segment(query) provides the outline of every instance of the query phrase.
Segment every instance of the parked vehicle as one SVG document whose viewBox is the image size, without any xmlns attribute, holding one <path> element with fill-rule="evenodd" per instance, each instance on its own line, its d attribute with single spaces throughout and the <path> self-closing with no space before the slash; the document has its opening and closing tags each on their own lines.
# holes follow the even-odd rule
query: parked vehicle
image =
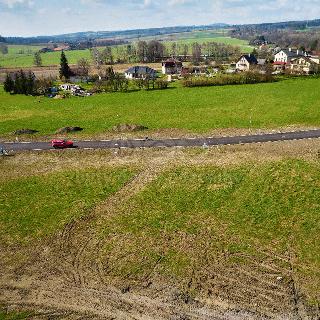
<svg viewBox="0 0 320 320">
<path fill-rule="evenodd" d="M 55 139 L 51 141 L 51 144 L 53 148 L 58 149 L 72 148 L 74 145 L 73 141 L 69 140 L 61 139 Z"/>
</svg>

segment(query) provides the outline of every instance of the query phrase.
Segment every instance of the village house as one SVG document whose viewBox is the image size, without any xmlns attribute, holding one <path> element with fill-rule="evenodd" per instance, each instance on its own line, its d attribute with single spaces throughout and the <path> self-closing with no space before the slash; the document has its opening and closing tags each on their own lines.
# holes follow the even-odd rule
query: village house
<svg viewBox="0 0 320 320">
<path fill-rule="evenodd" d="M 319 72 L 319 63 L 316 62 L 311 59 L 312 58 L 306 57 L 297 57 L 299 58 L 292 59 L 290 65 L 290 69 L 292 73 L 305 74 L 313 74 Z"/>
<path fill-rule="evenodd" d="M 300 57 L 302 57 L 308 55 L 300 50 L 293 50 L 290 48 L 288 49 L 282 49 L 277 53 L 275 54 L 274 63 L 277 65 L 283 65 L 290 64 L 291 60 Z"/>
<path fill-rule="evenodd" d="M 134 66 L 125 71 L 125 77 L 128 79 L 153 79 L 157 77 L 157 71 L 147 66 Z"/>
<path fill-rule="evenodd" d="M 61 45 L 54 48 L 53 51 L 58 52 L 62 51 L 66 51 L 70 50 L 70 46 L 65 44 L 61 44 Z"/>
<path fill-rule="evenodd" d="M 168 75 L 181 74 L 181 73 L 183 66 L 182 62 L 175 59 L 169 59 L 163 62 L 162 63 L 162 73 L 166 75 Z"/>
<path fill-rule="evenodd" d="M 239 71 L 248 71 L 258 64 L 258 61 L 255 56 L 251 54 L 246 54 L 248 55 L 242 55 L 239 60 L 236 64 L 236 70 Z"/>
<path fill-rule="evenodd" d="M 39 51 L 39 53 L 44 53 L 53 52 L 53 49 L 52 48 L 44 47 L 45 48 L 41 48 Z"/>
<path fill-rule="evenodd" d="M 312 53 L 308 56 L 310 59 L 312 61 L 318 64 L 320 64 L 320 58 L 319 54 L 317 54 L 313 52 L 314 53 Z"/>
</svg>

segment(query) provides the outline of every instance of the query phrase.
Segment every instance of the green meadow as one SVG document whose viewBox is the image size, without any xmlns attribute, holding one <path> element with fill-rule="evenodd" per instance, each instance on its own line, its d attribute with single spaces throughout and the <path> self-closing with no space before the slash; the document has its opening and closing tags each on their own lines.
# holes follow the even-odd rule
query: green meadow
<svg viewBox="0 0 320 320">
<path fill-rule="evenodd" d="M 102 201 L 122 187 L 128 179 L 134 175 L 132 170 L 124 168 L 112 169 L 99 169 L 88 168 L 77 170 L 66 170 L 45 175 L 35 175 L 27 177 L 22 177 L 1 182 L 0 189 L 0 238 L 2 243 L 26 243 L 49 236 L 71 221 L 87 214 L 89 210 L 98 203 Z"/>
<path fill-rule="evenodd" d="M 230 86 L 218 87 L 184 88 L 177 85 L 166 90 L 140 91 L 121 93 L 98 94 L 91 97 L 83 98 L 75 97 L 62 100 L 56 100 L 43 97 L 35 97 L 19 95 L 9 95 L 0 88 L 0 136 L 8 136 L 17 129 L 28 128 L 40 131 L 39 135 L 52 135 L 59 127 L 70 126 L 80 126 L 84 128 L 83 134 L 89 135 L 93 134 L 106 133 L 115 125 L 122 123 L 142 124 L 148 127 L 150 131 L 174 128 L 199 133 L 206 133 L 213 129 L 226 128 L 276 128 L 290 125 L 299 126 L 318 126 L 320 122 L 320 90 L 316 90 L 320 85 L 320 78 L 302 78 L 263 84 Z"/>
<path fill-rule="evenodd" d="M 6 56 L 0 53 L 0 67 L 30 67 L 34 66 L 34 53 L 43 47 L 33 46 L 13 46 L 9 45 L 9 52 Z M 91 55 L 89 50 L 74 50 L 72 51 L 67 51 L 66 53 L 68 60 L 70 64 L 76 64 L 79 59 L 84 58 L 90 59 Z M 42 62 L 42 66 L 47 66 L 58 65 L 60 61 L 61 52 L 49 52 L 41 54 Z M 19 53 L 19 50 L 23 50 L 24 53 Z"/>
<path fill-rule="evenodd" d="M 195 291 L 201 291 L 201 287 L 206 287 L 206 279 L 210 279 L 210 270 L 219 260 L 221 254 L 227 256 L 225 275 L 228 271 L 228 264 L 239 267 L 249 265 L 248 257 L 259 260 L 262 252 L 269 251 L 271 257 L 293 255 L 295 259 L 287 261 L 294 264 L 302 285 L 310 300 L 319 298 L 320 273 L 319 275 L 320 262 L 319 245 L 320 220 L 319 213 L 320 181 L 319 164 L 298 160 L 284 160 L 279 162 L 222 168 L 211 166 L 186 166 L 167 171 L 136 195 L 122 205 L 118 212 L 106 218 L 101 223 L 101 231 L 105 244 L 104 256 L 114 277 L 136 280 L 145 279 L 153 270 L 169 278 L 175 277 L 185 284 L 191 277 L 196 282 L 191 284 Z M 286 267 L 283 261 L 279 266 L 284 273 Z"/>
<path fill-rule="evenodd" d="M 19 161 L 11 164 L 13 169 L 0 184 L 0 210 L 1 242 L 6 245 L 33 245 L 56 235 L 68 223 L 81 221 L 93 229 L 92 235 L 97 238 L 102 246 L 96 253 L 107 271 L 105 280 L 128 285 L 163 280 L 192 296 L 206 296 L 209 290 L 220 289 L 219 295 L 230 289 L 233 294 L 242 293 L 243 302 L 252 301 L 252 280 L 259 288 L 259 294 L 268 294 L 273 299 L 282 288 L 276 284 L 276 277 L 281 276 L 283 286 L 290 286 L 292 268 L 301 292 L 311 304 L 319 301 L 320 269 L 319 241 L 320 223 L 319 211 L 320 183 L 320 162 L 291 158 L 278 161 L 215 166 L 204 161 L 217 155 L 206 156 L 204 150 L 198 150 L 204 158 L 202 164 L 172 165 L 157 175 L 153 181 L 146 182 L 127 198 L 120 195 L 115 195 L 114 206 L 100 205 L 129 181 L 134 181 L 134 174 L 138 171 L 145 175 L 149 173 L 135 164 L 126 163 L 120 167 L 100 166 L 94 169 L 87 166 L 97 155 L 82 153 L 81 161 L 86 161 L 79 171 L 75 168 L 66 170 L 66 163 L 71 160 L 74 166 L 81 163 L 73 153 L 47 154 L 33 160 L 43 172 L 45 165 L 60 160 L 63 167 L 57 171 L 39 174 L 31 164 L 23 163 L 24 169 L 29 166 L 30 172 L 19 172 Z M 239 271 L 238 281 L 245 285 L 245 290 L 242 285 L 228 287 L 224 277 L 234 280 Z M 278 301 L 272 301 L 271 306 L 281 307 Z M 101 154 L 100 162 L 111 156 Z M 28 154 L 24 158 L 32 161 L 33 155 Z M 7 166 L 4 160 L 0 165 L 1 170 Z M 217 281 L 214 286 L 211 282 L 213 278 Z M 269 300 L 261 300 L 267 306 Z M 93 219 L 81 219 L 89 216 Z M 219 277 L 220 271 L 224 276 Z"/>
<path fill-rule="evenodd" d="M 201 43 L 208 42 L 215 42 L 235 46 L 239 46 L 244 53 L 251 52 L 253 48 L 249 46 L 247 41 L 229 37 L 226 30 L 215 30 L 213 31 L 197 31 L 172 35 L 163 36 L 159 39 L 164 41 L 165 45 L 169 47 L 172 42 L 175 42 L 181 44 L 191 44 L 195 42 Z M 34 64 L 34 53 L 44 46 L 14 45 L 9 45 L 9 54 L 4 55 L 0 52 L 0 67 L 32 67 Z M 78 50 L 66 51 L 66 55 L 70 64 L 76 64 L 78 60 L 82 58 L 91 59 L 90 50 Z M 50 52 L 48 53 L 41 54 L 42 62 L 43 66 L 50 66 L 59 64 L 61 52 Z M 112 47 L 114 56 L 117 57 L 117 46 Z M 149 40 L 158 39 L 156 36 L 151 38 L 145 37 L 140 40 Z"/>
</svg>

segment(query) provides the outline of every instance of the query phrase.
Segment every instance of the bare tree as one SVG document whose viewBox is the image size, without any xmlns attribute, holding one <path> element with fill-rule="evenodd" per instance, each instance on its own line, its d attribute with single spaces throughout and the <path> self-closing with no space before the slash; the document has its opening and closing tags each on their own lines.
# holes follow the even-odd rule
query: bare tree
<svg viewBox="0 0 320 320">
<path fill-rule="evenodd" d="M 137 55 L 138 61 L 143 62 L 145 62 L 147 58 L 147 53 L 148 47 L 147 42 L 143 41 L 138 41 L 137 46 Z"/>
<path fill-rule="evenodd" d="M 192 44 L 192 59 L 193 63 L 199 63 L 201 60 L 201 56 L 202 52 L 201 45 L 198 43 L 196 42 Z"/>
<path fill-rule="evenodd" d="M 81 77 L 85 77 L 88 76 L 89 71 L 90 67 L 90 64 L 88 60 L 84 58 L 80 58 L 82 59 L 78 60 L 77 65 L 78 70 L 79 74 Z"/>
<path fill-rule="evenodd" d="M 151 40 L 153 41 L 148 42 L 147 52 L 147 56 L 148 62 L 156 62 L 160 60 L 164 57 L 164 53 L 165 49 L 164 45 L 160 42 L 155 40 Z"/>
</svg>

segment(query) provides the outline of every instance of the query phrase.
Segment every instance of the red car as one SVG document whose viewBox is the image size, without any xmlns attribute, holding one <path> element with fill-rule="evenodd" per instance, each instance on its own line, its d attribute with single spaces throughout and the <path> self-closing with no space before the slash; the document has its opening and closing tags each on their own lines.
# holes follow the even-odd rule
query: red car
<svg viewBox="0 0 320 320">
<path fill-rule="evenodd" d="M 55 139 L 51 141 L 51 144 L 53 148 L 57 149 L 72 148 L 74 146 L 73 141 L 69 140 L 61 139 Z"/>
</svg>

